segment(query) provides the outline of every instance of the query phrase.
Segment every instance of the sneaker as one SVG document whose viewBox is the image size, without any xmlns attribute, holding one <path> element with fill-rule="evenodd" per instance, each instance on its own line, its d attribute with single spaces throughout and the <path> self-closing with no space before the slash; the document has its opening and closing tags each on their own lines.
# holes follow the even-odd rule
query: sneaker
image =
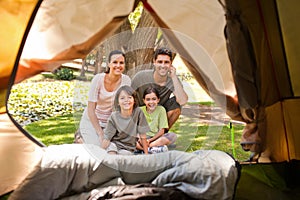
<svg viewBox="0 0 300 200">
<path fill-rule="evenodd" d="M 134 155 L 143 154 L 144 154 L 144 151 L 142 150 L 135 150 L 134 153 Z"/>
<path fill-rule="evenodd" d="M 152 147 L 148 148 L 148 152 L 152 154 L 164 152 L 167 152 L 168 150 L 168 148 L 165 144 L 164 146 L 160 146 Z"/>
</svg>

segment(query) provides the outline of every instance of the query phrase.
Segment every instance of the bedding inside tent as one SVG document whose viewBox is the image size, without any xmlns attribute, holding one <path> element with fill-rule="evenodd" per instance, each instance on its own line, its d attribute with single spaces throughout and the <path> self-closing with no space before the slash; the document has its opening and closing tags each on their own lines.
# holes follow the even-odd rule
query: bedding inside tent
<svg viewBox="0 0 300 200">
<path fill-rule="evenodd" d="M 234 181 L 230 181 L 228 194 L 223 190 L 221 199 L 233 198 L 242 199 L 271 199 L 278 197 L 294 199 L 299 198 L 299 161 L 300 153 L 298 127 L 300 120 L 300 105 L 299 96 L 300 92 L 299 69 L 297 65 L 297 57 L 300 46 L 298 36 L 300 31 L 297 25 L 299 1 L 293 0 L 286 2 L 275 0 L 255 1 L 239 0 L 235 1 L 229 0 L 194 1 L 179 0 L 175 2 L 171 0 L 160 1 L 143 0 L 144 7 L 152 16 L 178 54 L 182 56 L 187 67 L 197 81 L 216 103 L 222 107 L 231 119 L 246 122 L 249 128 L 241 139 L 246 143 L 255 133 L 260 144 L 249 149 L 259 157 L 256 164 L 241 164 L 241 175 L 235 191 Z M 7 112 L 6 104 L 12 85 L 41 72 L 54 70 L 63 63 L 79 58 L 84 58 L 95 46 L 113 36 L 114 32 L 134 9 L 138 2 L 133 0 L 124 1 L 86 0 L 71 1 L 39 0 L 13 1 L 5 0 L 0 3 L 0 16 L 2 24 L 0 57 L 0 163 L 0 196 L 16 190 L 12 197 L 30 185 L 30 175 L 37 173 L 41 178 L 39 168 L 47 158 L 45 163 L 51 165 L 60 158 L 46 153 L 52 149 L 68 148 L 63 146 L 46 147 L 25 131 Z M 180 162 L 196 155 L 182 152 L 171 152 L 160 156 L 173 156 Z M 77 155 L 73 155 L 73 159 L 66 157 L 67 164 L 61 164 L 68 170 L 76 164 Z M 63 194 L 71 194 L 75 191 L 66 183 Z M 200 170 L 201 162 L 196 162 L 197 169 L 183 168 L 188 172 Z M 81 149 L 80 145 L 66 145 L 71 149 Z M 115 162 L 123 162 L 123 158 L 117 156 Z M 137 178 L 133 184 L 142 183 L 142 179 Z M 189 191 L 185 188 L 180 191 L 188 191 L 186 195 L 191 195 L 193 191 Z M 83 163 L 90 164 L 94 158 L 90 158 Z M 220 167 L 220 163 L 215 163 L 210 166 Z M 236 165 L 232 163 L 225 171 Z M 210 69 L 215 69 L 219 72 L 215 74 Z M 235 170 L 233 179 L 238 179 Z M 181 172 L 174 167 L 174 173 Z M 163 169 L 173 169 L 174 165 Z M 178 174 L 179 180 L 185 180 Z M 164 185 L 172 184 L 169 180 Z M 77 191 L 84 191 L 84 186 Z M 23 179 L 28 181 L 22 185 Z M 157 181 L 155 186 L 164 186 L 160 185 Z M 195 186 L 196 192 L 200 187 Z M 79 169 L 92 169 L 88 167 Z M 209 173 L 213 176 L 217 173 Z M 182 187 L 182 183 L 176 187 Z M 251 189 L 247 186 L 251 183 Z M 39 188 L 38 192 L 44 191 Z"/>
</svg>

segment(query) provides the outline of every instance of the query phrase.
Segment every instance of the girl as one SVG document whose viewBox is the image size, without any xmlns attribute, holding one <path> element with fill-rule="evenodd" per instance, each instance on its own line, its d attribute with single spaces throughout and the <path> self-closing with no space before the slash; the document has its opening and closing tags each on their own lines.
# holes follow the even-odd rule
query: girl
<svg viewBox="0 0 300 200">
<path fill-rule="evenodd" d="M 78 135 L 81 134 L 82 139 L 81 139 L 84 143 L 95 144 L 100 146 L 102 141 L 103 135 L 103 131 L 106 125 L 108 119 L 112 112 L 113 108 L 113 103 L 115 96 L 116 91 L 122 86 L 131 84 L 131 80 L 128 76 L 123 74 L 125 67 L 125 54 L 121 51 L 115 50 L 111 51 L 108 57 L 108 68 L 106 72 L 95 75 L 91 83 L 91 86 L 89 91 L 87 107 L 84 112 L 80 122 L 80 130 Z"/>
<path fill-rule="evenodd" d="M 151 148 L 154 147 L 162 147 L 164 148 L 160 148 L 160 151 L 166 151 L 169 149 L 164 145 L 169 145 L 174 143 L 176 140 L 177 136 L 175 133 L 171 133 L 171 132 L 165 134 L 165 129 L 168 129 L 168 121 L 166 111 L 164 107 L 158 104 L 160 100 L 160 98 L 158 90 L 154 87 L 149 86 L 144 92 L 143 95 L 143 99 L 145 106 L 142 106 L 141 109 L 145 115 L 146 118 L 151 130 L 147 132 L 147 136 L 148 140 L 147 141 L 149 146 L 149 150 L 152 153 L 160 152 L 159 151 L 159 148 Z M 139 145 L 138 144 L 138 149 L 140 149 Z"/>
<path fill-rule="evenodd" d="M 110 117 L 106 128 L 104 134 L 103 142 L 102 143 L 102 147 L 107 150 L 108 153 L 113 154 L 132 154 L 136 149 L 136 144 L 138 136 L 140 138 L 142 148 L 147 155 L 148 153 L 148 147 L 146 139 L 146 132 L 150 131 L 150 129 L 143 113 L 139 107 L 137 107 L 136 94 L 134 90 L 129 86 L 123 86 L 117 91 L 114 104 L 115 106 L 115 110 Z"/>
</svg>

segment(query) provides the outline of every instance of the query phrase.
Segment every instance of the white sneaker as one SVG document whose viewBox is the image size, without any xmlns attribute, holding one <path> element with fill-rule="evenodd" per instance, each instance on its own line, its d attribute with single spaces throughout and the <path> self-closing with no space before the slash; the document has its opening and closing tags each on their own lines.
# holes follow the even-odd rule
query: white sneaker
<svg viewBox="0 0 300 200">
<path fill-rule="evenodd" d="M 148 148 L 148 152 L 152 154 L 160 153 L 163 152 L 167 152 L 168 151 L 168 147 L 165 145 L 161 146 L 152 147 Z"/>
</svg>

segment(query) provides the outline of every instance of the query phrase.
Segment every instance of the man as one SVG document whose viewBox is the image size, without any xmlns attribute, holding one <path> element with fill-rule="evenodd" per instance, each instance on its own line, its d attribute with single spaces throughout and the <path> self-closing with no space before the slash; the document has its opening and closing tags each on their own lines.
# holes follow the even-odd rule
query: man
<svg viewBox="0 0 300 200">
<path fill-rule="evenodd" d="M 157 88 L 159 92 L 160 98 L 159 104 L 163 106 L 166 110 L 168 119 L 169 130 L 179 117 L 181 113 L 181 106 L 187 103 L 188 97 L 186 93 L 183 88 L 182 84 L 178 78 L 176 74 L 176 68 L 172 64 L 172 57 L 173 55 L 170 49 L 164 48 L 160 48 L 155 51 L 154 56 L 153 65 L 154 63 L 154 70 L 144 70 L 139 72 L 133 77 L 132 82 L 132 88 L 137 91 L 137 95 L 140 107 L 143 103 L 143 94 L 146 88 L 147 88 L 151 85 Z"/>
</svg>

